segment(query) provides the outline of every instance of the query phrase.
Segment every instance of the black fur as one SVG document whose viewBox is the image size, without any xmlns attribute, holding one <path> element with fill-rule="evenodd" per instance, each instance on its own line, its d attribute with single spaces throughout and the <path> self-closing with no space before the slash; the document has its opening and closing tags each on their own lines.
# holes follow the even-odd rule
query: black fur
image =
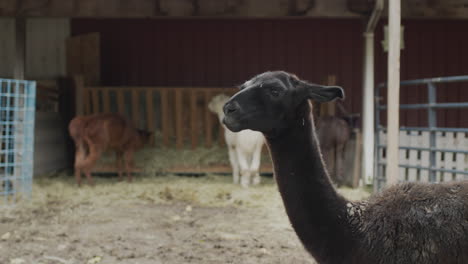
<svg viewBox="0 0 468 264">
<path fill-rule="evenodd" d="M 305 99 L 315 96 L 300 89 L 309 89 L 304 81 L 294 81 L 296 77 L 283 72 L 269 72 L 258 76 L 246 83 L 241 91 L 226 104 L 225 111 L 227 117 L 224 121 L 228 129 L 239 130 L 251 128 L 263 132 L 266 138 L 274 165 L 275 176 L 290 220 L 295 231 L 305 247 L 319 263 L 365 263 L 399 264 L 412 263 L 445 264 L 468 263 L 468 182 L 441 184 L 404 184 L 392 187 L 364 201 L 350 202 L 338 194 L 332 185 L 323 163 L 312 117 L 312 105 Z M 341 96 L 334 87 L 332 93 L 321 93 L 319 98 L 326 101 Z M 281 96 L 269 96 L 270 88 L 268 84 L 284 87 Z M 297 99 L 298 94 L 303 96 L 302 100 Z M 245 106 L 253 102 L 258 105 Z M 255 109 L 254 115 L 249 109 Z M 305 88 L 299 87 L 305 84 Z"/>
</svg>

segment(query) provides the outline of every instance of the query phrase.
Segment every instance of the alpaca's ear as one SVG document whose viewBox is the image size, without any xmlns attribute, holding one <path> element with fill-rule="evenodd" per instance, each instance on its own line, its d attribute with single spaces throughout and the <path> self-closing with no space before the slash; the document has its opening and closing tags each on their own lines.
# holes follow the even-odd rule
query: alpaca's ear
<svg viewBox="0 0 468 264">
<path fill-rule="evenodd" d="M 311 84 L 303 82 L 307 95 L 308 98 L 314 100 L 318 102 L 328 102 L 333 100 L 337 98 L 344 99 L 344 92 L 342 88 L 337 86 L 324 86 L 313 84 Z"/>
</svg>

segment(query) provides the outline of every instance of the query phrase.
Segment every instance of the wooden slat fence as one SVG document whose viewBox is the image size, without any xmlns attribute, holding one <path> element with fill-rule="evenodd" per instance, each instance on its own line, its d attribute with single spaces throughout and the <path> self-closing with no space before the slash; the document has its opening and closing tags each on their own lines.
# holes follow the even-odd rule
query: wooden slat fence
<svg viewBox="0 0 468 264">
<path fill-rule="evenodd" d="M 59 108 L 60 92 L 56 81 L 52 80 L 42 80 L 35 82 L 37 83 L 36 88 L 36 110 L 40 112 L 58 112 Z"/>
<path fill-rule="evenodd" d="M 436 148 L 441 149 L 447 149 L 468 151 L 468 134 L 463 132 L 436 132 Z M 436 152 L 436 168 L 441 169 L 446 169 L 460 171 L 468 171 L 468 154 L 447 152 Z M 399 149 L 399 164 L 404 165 L 415 165 L 423 167 L 429 167 L 429 152 L 409 149 Z M 401 146 L 418 147 L 429 147 L 429 132 L 407 131 L 400 131 L 399 140 Z M 412 168 L 405 168 L 399 167 L 399 181 L 413 181 L 429 182 L 429 174 L 427 170 Z M 437 172 L 436 179 L 439 182 L 466 180 L 466 175 L 449 172 Z M 382 162 L 386 162 L 386 149 L 381 148 L 378 153 Z M 387 136 L 383 131 L 379 131 L 382 144 L 386 144 Z"/>
<path fill-rule="evenodd" d="M 136 127 L 150 131 L 161 132 L 162 142 L 152 142 L 166 147 L 175 146 L 179 149 L 189 146 L 193 149 L 201 146 L 210 147 L 216 144 L 224 145 L 224 137 L 217 116 L 209 111 L 207 105 L 214 96 L 221 93 L 231 95 L 236 92 L 236 88 L 179 87 L 110 87 L 92 86 L 83 88 L 83 108 L 84 114 L 90 114 L 108 112 L 117 112 L 122 114 L 133 121 Z"/>
</svg>

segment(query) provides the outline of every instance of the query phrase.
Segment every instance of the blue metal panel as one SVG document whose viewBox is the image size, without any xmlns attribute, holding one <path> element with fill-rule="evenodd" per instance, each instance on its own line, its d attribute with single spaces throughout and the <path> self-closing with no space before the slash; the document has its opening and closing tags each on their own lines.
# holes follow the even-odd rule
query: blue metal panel
<svg viewBox="0 0 468 264">
<path fill-rule="evenodd" d="M 36 83 L 33 81 L 27 81 L 0 79 L 0 199 L 0 206 L 11 205 L 22 198 L 27 198 L 31 196 L 32 189 L 33 167 L 34 128 L 35 114 Z"/>
</svg>

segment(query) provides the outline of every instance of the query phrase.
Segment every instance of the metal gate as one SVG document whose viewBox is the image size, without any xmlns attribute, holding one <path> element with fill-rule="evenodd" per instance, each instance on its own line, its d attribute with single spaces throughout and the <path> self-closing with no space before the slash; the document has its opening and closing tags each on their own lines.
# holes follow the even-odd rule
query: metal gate
<svg viewBox="0 0 468 264">
<path fill-rule="evenodd" d="M 457 128 L 437 127 L 437 109 L 468 108 L 468 102 L 437 103 L 437 84 L 456 82 L 466 82 L 468 90 L 468 76 L 454 76 L 450 77 L 423 79 L 403 81 L 399 84 L 403 87 L 408 86 L 427 85 L 427 103 L 411 104 L 401 104 L 399 109 L 426 109 L 428 127 L 400 127 L 399 152 L 399 181 L 409 181 L 438 182 L 456 180 L 462 180 L 468 178 L 468 128 Z M 386 179 L 385 173 L 386 159 L 386 128 L 381 124 L 380 115 L 388 106 L 379 103 L 380 91 L 387 85 L 383 83 L 377 86 L 375 94 L 376 98 L 375 111 L 376 115 L 375 142 L 376 147 L 374 189 L 379 190 L 385 185 Z"/>
<path fill-rule="evenodd" d="M 21 198 L 30 197 L 32 190 L 33 164 L 34 129 L 36 84 L 34 81 L 22 81 L 16 80 L 0 79 L 0 206 L 11 205 Z"/>
</svg>

